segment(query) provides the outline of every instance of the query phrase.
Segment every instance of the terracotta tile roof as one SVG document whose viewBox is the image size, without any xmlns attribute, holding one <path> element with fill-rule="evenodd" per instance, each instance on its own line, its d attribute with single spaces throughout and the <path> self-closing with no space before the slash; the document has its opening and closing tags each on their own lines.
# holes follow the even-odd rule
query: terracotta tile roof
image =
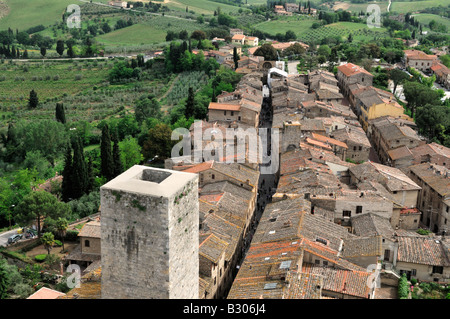
<svg viewBox="0 0 450 319">
<path fill-rule="evenodd" d="M 364 73 L 372 77 L 374 76 L 366 70 L 364 68 L 357 65 L 351 63 L 347 63 L 338 67 L 338 70 L 348 77 L 351 76 L 356 75 L 354 74 Z"/>
<path fill-rule="evenodd" d="M 193 173 L 198 173 L 212 168 L 214 162 L 213 161 L 210 161 L 206 162 L 200 163 L 192 167 L 185 170 L 184 171 L 184 172 Z"/>
<path fill-rule="evenodd" d="M 79 238 L 80 237 L 101 238 L 101 223 L 98 221 L 90 221 L 84 225 L 78 234 Z"/>
<path fill-rule="evenodd" d="M 323 284 L 323 277 L 318 275 L 304 273 L 296 271 L 289 271 L 286 276 L 286 280 L 289 284 L 283 295 L 282 299 L 322 299 L 321 293 Z"/>
<path fill-rule="evenodd" d="M 343 258 L 368 257 L 372 256 L 381 257 L 383 253 L 382 244 L 382 237 L 380 236 L 366 237 L 367 235 L 365 233 L 365 237 L 349 238 L 351 239 L 344 239 L 343 243 L 342 256 Z"/>
<path fill-rule="evenodd" d="M 397 261 L 411 263 L 438 266 L 450 266 L 449 256 L 447 256 L 445 249 L 440 240 L 436 240 L 435 238 L 425 237 L 415 237 L 407 236 L 405 237 L 398 237 L 398 248 Z"/>
<path fill-rule="evenodd" d="M 234 36 L 233 34 L 232 40 L 241 40 L 245 39 L 245 35 L 241 34 L 235 34 Z"/>
<path fill-rule="evenodd" d="M 211 234 L 201 241 L 199 245 L 199 254 L 212 262 L 217 264 L 220 258 L 225 252 L 227 248 L 228 243 L 222 240 L 213 234 Z"/>
<path fill-rule="evenodd" d="M 338 146 L 346 149 L 348 148 L 347 144 L 338 140 L 325 136 L 312 132 L 314 133 L 311 134 L 313 139 L 326 143 Z"/>
<path fill-rule="evenodd" d="M 401 171 L 396 168 L 387 166 L 369 161 L 355 166 L 350 168 L 350 172 L 361 182 L 366 181 L 369 176 L 371 181 L 375 181 L 379 183 L 384 186 L 387 190 L 391 192 L 395 191 L 412 190 L 420 190 L 421 188 L 411 179 Z"/>
<path fill-rule="evenodd" d="M 324 294 L 326 290 L 347 295 L 363 298 L 368 298 L 370 291 L 370 289 L 367 284 L 370 274 L 371 273 L 360 271 L 356 271 L 337 269 L 329 267 L 322 267 L 304 263 L 302 270 L 303 273 L 318 275 L 323 276 L 323 281 L 322 294 Z"/>
<path fill-rule="evenodd" d="M 417 50 L 404 50 L 404 52 L 406 56 L 408 59 L 417 60 L 434 60 L 438 58 L 436 55 L 429 55 L 421 51 Z"/>
<path fill-rule="evenodd" d="M 222 103 L 210 102 L 208 109 L 211 110 L 221 110 L 236 111 L 240 111 L 241 105 L 239 104 L 230 104 Z"/>
<path fill-rule="evenodd" d="M 65 296 L 65 293 L 60 292 L 46 287 L 43 287 L 28 297 L 27 299 L 57 299 L 60 297 Z"/>
<path fill-rule="evenodd" d="M 370 213 L 360 215 L 351 217 L 352 226 L 356 235 L 361 236 L 381 236 L 384 238 L 391 240 L 394 238 L 394 230 L 390 222 L 387 218 L 371 213 Z"/>
<path fill-rule="evenodd" d="M 445 167 L 430 163 L 424 163 L 415 165 L 409 167 L 411 173 L 418 177 L 425 183 L 440 195 L 443 197 L 450 195 L 450 170 Z"/>
<path fill-rule="evenodd" d="M 334 139 L 347 143 L 351 142 L 365 146 L 370 148 L 371 146 L 370 142 L 365 132 L 361 127 L 357 127 L 353 126 L 349 127 L 347 124 L 347 127 L 342 129 L 335 130 L 331 133 L 330 134 Z"/>
<path fill-rule="evenodd" d="M 413 156 L 412 152 L 410 150 L 407 146 L 402 146 L 395 149 L 391 150 L 388 151 L 389 156 L 391 159 L 392 160 L 396 160 L 401 158 L 410 157 L 412 158 Z"/>
</svg>

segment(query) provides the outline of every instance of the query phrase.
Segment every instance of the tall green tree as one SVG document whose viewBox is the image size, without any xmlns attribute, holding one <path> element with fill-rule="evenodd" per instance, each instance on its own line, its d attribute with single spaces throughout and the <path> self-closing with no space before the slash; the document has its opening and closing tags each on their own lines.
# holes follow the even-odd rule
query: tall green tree
<svg viewBox="0 0 450 319">
<path fill-rule="evenodd" d="M 117 134 L 116 130 L 112 135 L 113 148 L 113 152 L 114 172 L 114 176 L 116 176 L 120 175 L 123 171 L 123 165 L 121 160 L 119 143 Z"/>
<path fill-rule="evenodd" d="M 64 108 L 63 103 L 58 102 L 57 104 L 56 102 L 55 116 L 57 121 L 63 124 L 65 124 L 66 123 L 65 112 Z"/>
<path fill-rule="evenodd" d="M 441 103 L 439 93 L 426 85 L 415 81 L 408 81 L 403 84 L 405 98 L 407 102 L 407 107 L 411 112 L 411 117 L 414 118 L 415 112 L 418 107 L 422 107 L 428 104 L 440 105 Z"/>
<path fill-rule="evenodd" d="M 58 40 L 56 44 L 56 50 L 59 55 L 62 56 L 65 49 L 64 42 L 63 40 Z"/>
<path fill-rule="evenodd" d="M 105 124 L 102 129 L 101 143 L 100 147 L 101 161 L 101 173 L 108 181 L 114 178 L 114 164 L 112 152 L 111 140 L 111 136 L 108 124 Z"/>
<path fill-rule="evenodd" d="M 195 96 L 194 91 L 192 87 L 189 87 L 188 92 L 188 96 L 185 105 L 185 110 L 184 114 L 187 119 L 193 116 L 194 114 L 195 101 L 194 100 Z"/>
<path fill-rule="evenodd" d="M 28 106 L 33 109 L 37 107 L 39 103 L 39 101 L 37 93 L 36 93 L 33 88 L 30 92 L 29 97 Z"/>
<path fill-rule="evenodd" d="M 235 65 L 235 69 L 239 68 L 238 67 L 239 56 L 237 52 L 237 47 L 234 47 L 233 50 L 233 60 Z"/>
<path fill-rule="evenodd" d="M 45 191 L 39 190 L 41 191 L 34 191 L 24 197 L 15 210 L 15 218 L 16 222 L 23 226 L 28 225 L 33 221 L 35 221 L 37 226 L 38 237 L 41 237 L 41 220 L 49 217 L 56 220 L 59 217 L 66 217 L 70 212 L 70 207 L 66 204 L 58 201 L 55 196 Z"/>
<path fill-rule="evenodd" d="M 73 193 L 72 188 L 73 184 L 71 180 L 72 176 L 72 164 L 73 160 L 72 153 L 72 149 L 69 144 L 67 147 L 66 151 L 64 168 L 62 174 L 63 178 L 61 187 L 62 199 L 66 202 L 72 199 Z"/>
<path fill-rule="evenodd" d="M 83 148 L 80 137 L 77 136 L 73 144 L 73 156 L 71 180 L 72 186 L 72 198 L 77 199 L 86 193 L 88 182 L 88 178 L 87 165 L 85 160 Z"/>
</svg>

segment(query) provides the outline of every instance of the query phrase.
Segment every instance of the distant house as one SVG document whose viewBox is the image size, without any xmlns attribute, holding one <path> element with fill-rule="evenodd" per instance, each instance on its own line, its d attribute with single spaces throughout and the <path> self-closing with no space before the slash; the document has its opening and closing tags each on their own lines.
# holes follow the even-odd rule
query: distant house
<svg viewBox="0 0 450 319">
<path fill-rule="evenodd" d="M 259 41 L 258 37 L 248 36 L 246 36 L 244 40 L 244 44 L 250 46 L 254 47 L 257 46 L 258 46 Z"/>
<path fill-rule="evenodd" d="M 433 66 L 433 62 L 437 60 L 439 58 L 435 55 L 429 55 L 421 51 L 417 50 L 404 50 L 404 60 L 405 66 L 413 67 L 414 68 L 423 71 L 430 71 L 431 67 Z"/>
<path fill-rule="evenodd" d="M 95 220 L 86 223 L 79 232 L 78 236 L 80 240 L 80 245 L 75 248 L 65 259 L 69 261 L 70 264 L 77 264 L 82 267 L 86 268 L 92 264 L 100 261 L 101 255 L 101 224 L 99 220 Z"/>
<path fill-rule="evenodd" d="M 363 86 L 371 86 L 373 83 L 373 75 L 362 67 L 351 63 L 346 63 L 346 64 L 339 66 L 337 76 L 338 82 L 342 90 L 346 96 L 350 96 L 349 85 L 357 83 Z"/>
<path fill-rule="evenodd" d="M 448 89 L 450 89 L 450 69 L 441 63 L 434 63 L 432 67 L 431 66 L 431 70 L 436 76 L 436 82 Z"/>
<path fill-rule="evenodd" d="M 241 34 L 234 34 L 232 38 L 232 42 L 233 44 L 244 45 L 245 41 L 245 35 Z"/>
<path fill-rule="evenodd" d="M 128 3 L 124 1 L 110 1 L 109 0 L 108 5 L 116 7 L 127 8 Z M 132 5 L 130 5 L 130 8 L 132 8 Z"/>
<path fill-rule="evenodd" d="M 285 3 L 285 10 L 288 12 L 299 12 L 299 4 L 295 3 Z"/>
</svg>

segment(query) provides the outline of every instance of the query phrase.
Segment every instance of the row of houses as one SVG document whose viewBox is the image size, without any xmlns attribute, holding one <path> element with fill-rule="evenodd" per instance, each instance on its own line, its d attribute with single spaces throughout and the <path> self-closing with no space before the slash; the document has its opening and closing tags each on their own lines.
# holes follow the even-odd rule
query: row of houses
<svg viewBox="0 0 450 319">
<path fill-rule="evenodd" d="M 428 177 L 421 179 L 397 168 L 370 161 L 371 140 L 382 155 L 402 144 L 424 147 L 425 143 L 414 130 L 414 122 L 402 116 L 393 96 L 372 87 L 373 75 L 358 66 L 346 65 L 339 69 L 337 79 L 331 74 L 321 71 L 311 72 L 306 76 L 278 76 L 270 84 L 274 117 L 272 126 L 281 130 L 280 169 L 278 186 L 261 219 L 250 247 L 230 292 L 227 298 L 375 298 L 378 292 L 370 282 L 374 277 L 369 269 L 382 268 L 382 273 L 400 274 L 405 273 L 409 279 L 447 283 L 450 277 L 448 241 L 445 236 L 422 236 L 415 232 L 426 217 L 420 204 L 424 191 L 424 179 L 443 190 L 450 188 L 443 178 L 436 182 L 436 176 L 445 177 L 444 170 L 427 169 Z M 343 105 L 344 99 L 336 101 L 321 101 L 316 89 L 338 87 L 358 103 L 349 104 L 354 107 L 358 105 L 366 111 L 366 117 L 355 115 L 349 106 Z M 441 190 L 441 203 L 434 208 L 443 213 L 447 210 L 445 195 Z M 441 151 L 431 156 L 442 162 Z M 412 166 L 410 171 L 419 172 L 421 168 Z M 361 91 L 350 95 L 355 88 Z M 417 155 L 416 159 L 424 159 L 422 155 Z M 370 141 L 366 131 L 370 133 Z"/>
</svg>

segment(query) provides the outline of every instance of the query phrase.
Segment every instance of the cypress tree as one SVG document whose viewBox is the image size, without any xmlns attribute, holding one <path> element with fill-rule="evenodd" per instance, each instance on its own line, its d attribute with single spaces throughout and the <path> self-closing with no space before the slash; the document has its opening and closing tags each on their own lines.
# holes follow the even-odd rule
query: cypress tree
<svg viewBox="0 0 450 319">
<path fill-rule="evenodd" d="M 58 40 L 56 46 L 56 50 L 59 55 L 62 56 L 65 49 L 64 45 L 64 41 L 60 40 Z"/>
<path fill-rule="evenodd" d="M 29 105 L 30 108 L 36 108 L 38 106 L 39 102 L 38 96 L 36 92 L 35 92 L 33 88 L 30 92 L 29 101 L 28 105 Z"/>
<path fill-rule="evenodd" d="M 194 92 L 192 87 L 189 87 L 188 92 L 188 97 L 185 106 L 185 118 L 188 119 L 194 114 Z"/>
<path fill-rule="evenodd" d="M 106 124 L 102 127 L 101 148 L 100 150 L 101 154 L 101 173 L 109 182 L 114 176 L 114 165 L 112 153 L 111 142 L 111 137 L 108 125 Z"/>
<path fill-rule="evenodd" d="M 65 165 L 62 173 L 63 179 L 61 187 L 62 197 L 63 201 L 67 202 L 68 201 L 73 197 L 72 192 L 73 194 L 72 187 L 73 183 L 72 182 L 72 150 L 69 143 L 67 147 L 65 158 Z"/>
<path fill-rule="evenodd" d="M 91 156 L 88 157 L 87 172 L 87 180 L 86 193 L 87 193 L 91 192 L 94 188 L 95 182 L 95 178 L 93 166 L 93 161 Z"/>
<path fill-rule="evenodd" d="M 235 69 L 239 68 L 238 67 L 239 56 L 237 52 L 237 48 L 235 46 L 233 49 L 233 58 L 235 66 Z"/>
<path fill-rule="evenodd" d="M 73 198 L 77 199 L 81 197 L 82 195 L 86 193 L 88 182 L 87 167 L 85 159 L 82 145 L 81 140 L 79 136 L 77 136 L 73 144 L 73 151 L 74 149 L 72 168 L 72 180 L 71 178 L 72 186 Z"/>
<path fill-rule="evenodd" d="M 120 175 L 123 171 L 123 167 L 120 156 L 120 151 L 118 143 L 119 143 L 117 133 L 117 131 L 115 131 L 112 137 L 113 147 L 113 152 L 114 172 L 114 176 L 116 176 Z"/>
<path fill-rule="evenodd" d="M 57 121 L 62 123 L 63 124 L 67 123 L 66 122 L 65 113 L 63 103 L 58 102 L 56 105 L 55 116 Z"/>
</svg>

